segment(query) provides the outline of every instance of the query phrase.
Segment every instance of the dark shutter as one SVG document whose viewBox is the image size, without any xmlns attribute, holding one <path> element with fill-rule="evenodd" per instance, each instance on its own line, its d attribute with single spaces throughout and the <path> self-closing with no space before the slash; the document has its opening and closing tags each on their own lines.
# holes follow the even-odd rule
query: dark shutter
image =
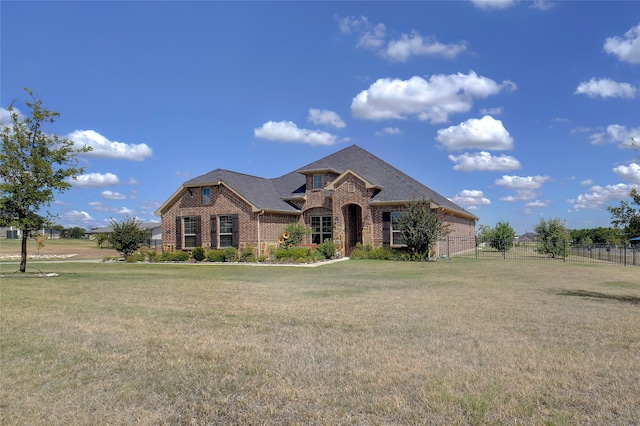
<svg viewBox="0 0 640 426">
<path fill-rule="evenodd" d="M 231 215 L 232 221 L 232 246 L 236 248 L 240 247 L 239 246 L 239 221 L 237 213 L 236 215 Z"/>
<path fill-rule="evenodd" d="M 195 246 L 197 247 L 201 247 L 202 245 L 201 230 L 201 218 L 202 217 L 198 216 L 195 218 L 196 222 L 195 224 L 196 226 L 195 233 L 196 231 L 195 240 Z"/>
<path fill-rule="evenodd" d="M 382 225 L 382 240 L 383 246 L 389 246 L 391 238 L 391 212 L 383 212 L 382 217 L 383 222 Z"/>
<path fill-rule="evenodd" d="M 177 218 L 176 216 L 176 246 L 175 244 L 176 250 L 181 250 L 182 248 L 182 240 L 181 225 L 182 219 L 179 215 Z"/>
<path fill-rule="evenodd" d="M 215 215 L 211 215 L 213 216 L 210 216 L 210 247 L 213 249 L 217 248 L 217 218 Z"/>
</svg>

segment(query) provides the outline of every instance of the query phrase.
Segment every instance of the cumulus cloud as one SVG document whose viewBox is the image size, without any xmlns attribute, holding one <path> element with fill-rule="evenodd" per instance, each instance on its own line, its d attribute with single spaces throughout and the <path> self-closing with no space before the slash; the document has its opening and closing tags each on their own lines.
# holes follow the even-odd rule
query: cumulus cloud
<svg viewBox="0 0 640 426">
<path fill-rule="evenodd" d="M 551 9 L 551 8 L 555 7 L 556 3 L 552 1 L 544 0 L 534 0 L 530 7 L 542 11 L 546 11 Z"/>
<path fill-rule="evenodd" d="M 604 131 L 597 131 L 589 135 L 589 139 L 592 144 L 611 143 L 619 143 L 621 147 L 630 147 L 632 142 L 632 138 L 638 138 L 640 135 L 640 127 L 636 128 L 628 128 L 625 126 L 616 124 L 608 125 Z M 585 129 L 588 131 L 595 131 L 592 129 Z"/>
<path fill-rule="evenodd" d="M 386 26 L 381 23 L 374 25 L 365 17 L 346 17 L 339 19 L 339 30 L 344 34 L 356 34 L 358 38 L 356 47 L 370 50 L 382 57 L 391 61 L 406 62 L 410 56 L 439 56 L 447 58 L 454 58 L 467 50 L 467 42 L 463 41 L 452 43 L 440 43 L 434 35 L 424 36 L 415 31 L 408 34 L 402 34 L 399 39 L 394 39 L 387 41 Z"/>
<path fill-rule="evenodd" d="M 607 78 L 601 79 L 592 78 L 589 82 L 581 82 L 574 93 L 575 94 L 584 94 L 591 98 L 602 97 L 602 98 L 615 97 L 631 99 L 635 97 L 638 89 L 629 83 L 619 83 Z"/>
<path fill-rule="evenodd" d="M 340 117 L 337 113 L 329 110 L 322 110 L 313 108 L 309 108 L 308 121 L 314 124 L 325 125 L 329 125 L 338 128 L 344 128 L 346 125 L 344 121 Z"/>
<path fill-rule="evenodd" d="M 501 115 L 503 112 L 503 108 L 501 107 L 495 107 L 493 108 L 482 108 L 480 109 L 480 113 L 483 115 Z"/>
<path fill-rule="evenodd" d="M 550 176 L 528 176 L 524 177 L 512 175 L 504 175 L 502 178 L 495 180 L 495 184 L 506 188 L 514 190 L 525 189 L 536 189 L 541 187 L 542 185 L 550 180 Z"/>
<path fill-rule="evenodd" d="M 633 185 L 621 183 L 613 185 L 599 186 L 597 185 L 590 188 L 588 193 L 578 195 L 575 199 L 566 200 L 571 204 L 572 204 L 575 211 L 586 209 L 602 209 L 608 203 L 628 198 L 631 189 L 638 188 L 638 185 Z"/>
<path fill-rule="evenodd" d="M 377 132 L 376 133 L 377 136 L 390 135 L 398 135 L 402 134 L 402 130 L 400 128 L 396 127 L 387 127 Z"/>
<path fill-rule="evenodd" d="M 506 9 L 515 5 L 517 0 L 471 0 L 472 3 L 478 8 L 487 10 L 492 9 Z"/>
<path fill-rule="evenodd" d="M 509 150 L 513 148 L 513 139 L 500 121 L 488 115 L 486 115 L 480 119 L 472 118 L 456 126 L 451 126 L 445 129 L 438 130 L 436 140 L 448 150 L 462 150 L 475 148 L 485 150 Z"/>
<path fill-rule="evenodd" d="M 497 94 L 503 90 L 512 90 L 516 87 L 513 82 L 507 81 L 499 83 L 470 71 L 468 74 L 433 75 L 426 79 L 416 75 L 406 80 L 386 78 L 379 79 L 366 90 L 362 91 L 353 98 L 351 106 L 352 114 L 357 118 L 373 120 L 394 119 L 404 119 L 414 116 L 423 121 L 427 120 L 433 123 L 447 122 L 450 114 L 467 112 L 472 108 L 474 99 L 480 99 Z"/>
<path fill-rule="evenodd" d="M 91 173 L 78 176 L 76 180 L 70 179 L 68 181 L 72 186 L 82 188 L 92 188 L 109 186 L 113 186 L 119 184 L 119 179 L 116 174 L 108 173 L 103 174 L 101 173 Z"/>
<path fill-rule="evenodd" d="M 520 162 L 514 157 L 502 155 L 500 156 L 492 156 L 489 152 L 483 151 L 476 153 L 465 153 L 459 156 L 449 155 L 448 158 L 455 163 L 453 170 L 466 172 L 479 171 L 507 171 L 521 168 Z"/>
<path fill-rule="evenodd" d="M 12 122 L 11 112 L 7 109 L 1 106 L 0 111 L 0 124 L 6 126 L 11 124 Z M 14 107 L 13 108 L 13 113 L 18 115 L 18 120 L 23 120 L 25 117 L 18 108 Z"/>
<path fill-rule="evenodd" d="M 485 197 L 483 191 L 479 190 L 463 190 L 454 196 L 452 200 L 453 201 L 458 204 L 464 205 L 471 209 L 477 209 L 481 205 L 490 205 L 491 201 Z"/>
<path fill-rule="evenodd" d="M 624 38 L 615 36 L 607 38 L 605 41 L 604 48 L 605 52 L 615 55 L 619 60 L 633 64 L 640 64 L 640 23 L 638 25 L 632 28 L 624 34 Z"/>
<path fill-rule="evenodd" d="M 542 207 L 546 207 L 550 204 L 549 203 L 548 201 L 543 201 L 537 200 L 532 202 L 526 203 L 526 206 L 532 208 L 530 207 L 537 208 Z"/>
<path fill-rule="evenodd" d="M 73 210 L 64 212 L 60 216 L 60 222 L 67 227 L 80 226 L 78 227 L 89 228 L 94 227 L 98 222 L 88 213 L 84 211 Z"/>
<path fill-rule="evenodd" d="M 442 56 L 446 58 L 454 58 L 463 52 L 467 50 L 467 43 L 463 41 L 456 43 L 445 44 L 438 42 L 434 36 L 421 36 L 417 31 L 412 31 L 410 35 L 405 34 L 398 40 L 392 40 L 387 43 L 386 50 L 381 52 L 381 55 L 391 60 L 405 63 L 410 56 Z"/>
<path fill-rule="evenodd" d="M 108 190 L 106 190 L 101 193 L 101 195 L 104 199 L 113 200 L 122 200 L 127 198 L 126 195 Z"/>
<path fill-rule="evenodd" d="M 73 141 L 76 147 L 80 148 L 86 145 L 92 147 L 91 151 L 82 154 L 83 156 L 103 158 L 120 159 L 124 159 L 138 161 L 143 161 L 146 157 L 151 157 L 153 153 L 150 147 L 145 144 L 128 144 L 115 141 L 111 141 L 97 132 L 92 130 L 76 130 L 65 137 Z"/>
<path fill-rule="evenodd" d="M 337 136 L 327 132 L 317 130 L 313 130 L 298 128 L 296 124 L 290 121 L 282 121 L 278 122 L 270 121 L 265 123 L 259 128 L 254 129 L 254 136 L 260 138 L 278 142 L 297 142 L 312 145 L 333 145 L 340 142 Z"/>
<path fill-rule="evenodd" d="M 618 176 L 627 181 L 633 183 L 640 184 L 640 165 L 636 163 L 631 163 L 629 166 L 621 165 L 614 168 L 613 170 Z"/>
</svg>

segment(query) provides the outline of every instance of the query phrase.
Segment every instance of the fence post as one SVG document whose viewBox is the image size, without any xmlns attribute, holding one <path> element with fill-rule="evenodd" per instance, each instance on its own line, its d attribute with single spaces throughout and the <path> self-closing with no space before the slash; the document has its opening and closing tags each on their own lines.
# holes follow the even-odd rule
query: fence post
<svg viewBox="0 0 640 426">
<path fill-rule="evenodd" d="M 567 240 L 565 239 L 563 239 L 563 263 L 566 263 L 567 252 L 566 251 L 566 246 Z"/>
</svg>

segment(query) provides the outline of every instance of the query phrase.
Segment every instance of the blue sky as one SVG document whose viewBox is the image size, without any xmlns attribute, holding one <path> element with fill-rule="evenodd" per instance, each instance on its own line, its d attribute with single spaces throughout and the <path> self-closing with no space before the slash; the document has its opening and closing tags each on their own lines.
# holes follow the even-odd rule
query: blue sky
<svg viewBox="0 0 640 426">
<path fill-rule="evenodd" d="M 531 231 L 541 218 L 562 218 L 570 229 L 611 225 L 607 205 L 618 205 L 640 181 L 640 152 L 629 148 L 630 136 L 640 136 L 640 2 L 526 2 L 522 1 L 392 2 L 1 2 L 1 107 L 13 106 L 25 112 L 23 86 L 31 87 L 49 109 L 62 113 L 49 131 L 95 148 L 79 160 L 86 170 L 70 190 L 58 196 L 50 209 L 64 226 L 98 227 L 131 215 L 143 221 L 160 220 L 152 213 L 185 181 L 218 167 L 263 177 L 277 177 L 352 144 L 359 145 L 481 217 L 479 223 L 492 226 L 499 221 L 509 221 L 518 233 Z"/>
</svg>

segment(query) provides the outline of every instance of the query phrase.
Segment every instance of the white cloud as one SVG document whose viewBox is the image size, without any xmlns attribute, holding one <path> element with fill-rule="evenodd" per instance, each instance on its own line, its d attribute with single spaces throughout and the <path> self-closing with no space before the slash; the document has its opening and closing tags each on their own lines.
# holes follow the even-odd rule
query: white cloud
<svg viewBox="0 0 640 426">
<path fill-rule="evenodd" d="M 585 194 L 581 194 L 574 199 L 566 200 L 573 205 L 573 209 L 576 211 L 584 209 L 602 209 L 606 203 L 607 203 L 628 198 L 631 189 L 639 187 L 636 185 L 631 185 L 621 183 L 613 185 L 608 185 L 604 187 L 596 185 L 590 188 L 589 192 Z"/>
<path fill-rule="evenodd" d="M 459 156 L 449 155 L 448 158 L 455 163 L 453 170 L 466 172 L 479 171 L 507 171 L 521 168 L 521 165 L 519 161 L 513 157 L 502 155 L 498 157 L 493 156 L 488 152 L 483 151 L 476 153 L 465 153 Z"/>
<path fill-rule="evenodd" d="M 119 178 L 115 174 L 109 173 L 101 174 L 103 173 L 91 173 L 78 176 L 76 180 L 68 179 L 67 182 L 71 183 L 72 186 L 82 188 L 92 188 L 110 186 L 117 185 L 119 182 Z"/>
<path fill-rule="evenodd" d="M 315 130 L 311 130 L 298 128 L 296 124 L 290 121 L 282 121 L 278 122 L 270 121 L 265 123 L 259 128 L 254 129 L 254 136 L 260 138 L 278 142 L 298 142 L 313 145 L 333 145 L 339 142 L 337 136 L 323 131 Z"/>
<path fill-rule="evenodd" d="M 593 180 L 591 179 L 587 179 L 580 182 L 580 185 L 584 186 L 588 186 L 593 184 Z"/>
<path fill-rule="evenodd" d="M 546 0 L 534 0 L 530 7 L 541 11 L 545 11 L 549 10 L 554 7 L 555 7 L 556 3 L 552 1 Z"/>
<path fill-rule="evenodd" d="M 88 203 L 92 210 L 97 211 L 108 211 L 111 209 L 110 208 L 101 202 L 97 201 L 93 201 Z"/>
<path fill-rule="evenodd" d="M 94 226 L 97 222 L 88 212 L 82 211 L 73 210 L 65 212 L 60 215 L 60 220 L 62 224 L 68 227 L 77 226 L 86 228 Z"/>
<path fill-rule="evenodd" d="M 434 36 L 423 37 L 417 31 L 412 31 L 410 35 L 405 34 L 398 40 L 393 40 L 389 41 L 385 51 L 381 52 L 381 55 L 391 60 L 405 63 L 410 56 L 424 56 L 428 55 L 437 56 L 442 56 L 446 58 L 454 58 L 463 52 L 467 50 L 467 43 L 463 41 L 456 43 L 445 44 L 438 42 Z"/>
<path fill-rule="evenodd" d="M 477 209 L 479 205 L 487 205 L 491 204 L 491 201 L 485 197 L 483 191 L 479 190 L 463 190 L 454 196 L 452 200 L 453 201 L 458 204 L 469 206 L 469 208 Z"/>
<path fill-rule="evenodd" d="M 624 38 L 618 37 L 616 36 L 607 38 L 605 41 L 604 48 L 605 52 L 615 55 L 619 60 L 634 64 L 640 63 L 640 23 L 625 33 Z"/>
<path fill-rule="evenodd" d="M 370 23 L 366 17 L 355 18 L 350 16 L 338 20 L 340 31 L 344 34 L 350 34 L 355 33 L 358 37 L 356 47 L 370 50 L 382 57 L 391 61 L 406 62 L 410 56 L 441 56 L 447 58 L 454 58 L 467 50 L 467 43 L 463 41 L 446 44 L 439 42 L 435 36 L 422 36 L 417 31 L 413 31 L 409 34 L 402 34 L 399 39 L 387 41 L 387 33 L 385 25 L 381 23 L 374 25 Z"/>
<path fill-rule="evenodd" d="M 122 200 L 127 198 L 126 195 L 108 190 L 106 190 L 101 193 L 101 195 L 104 199 L 113 200 Z"/>
<path fill-rule="evenodd" d="M 97 132 L 90 130 L 76 130 L 65 137 L 74 142 L 76 147 L 80 148 L 86 145 L 94 148 L 90 151 L 81 155 L 85 156 L 102 158 L 123 159 L 138 161 L 142 161 L 153 154 L 151 148 L 145 144 L 128 144 L 120 142 L 111 141 Z"/>
<path fill-rule="evenodd" d="M 478 8 L 487 10 L 490 9 L 505 9 L 513 6 L 516 4 L 516 0 L 470 0 Z"/>
<path fill-rule="evenodd" d="M 314 124 L 330 125 L 337 128 L 344 128 L 346 125 L 344 121 L 340 117 L 337 113 L 329 110 L 323 110 L 312 108 L 310 108 L 307 120 Z"/>
<path fill-rule="evenodd" d="M 445 129 L 438 130 L 436 140 L 448 150 L 460 150 L 476 148 L 486 150 L 509 150 L 513 148 L 513 139 L 500 121 L 488 115 L 486 115 L 480 119 L 470 119 L 455 126 L 451 126 Z"/>
<path fill-rule="evenodd" d="M 12 121 L 11 112 L 7 109 L 3 107 L 0 107 L 0 124 L 3 125 L 7 126 L 11 125 Z M 25 117 L 18 108 L 14 107 L 13 108 L 13 113 L 18 115 L 18 120 L 23 120 Z"/>
<path fill-rule="evenodd" d="M 396 127 L 386 127 L 380 131 L 376 132 L 376 136 L 391 135 L 398 135 L 402 134 L 402 130 L 400 128 Z"/>
<path fill-rule="evenodd" d="M 592 144 L 608 143 L 619 143 L 623 147 L 631 147 L 631 137 L 639 138 L 640 134 L 640 127 L 636 128 L 628 128 L 625 126 L 616 124 L 608 125 L 605 131 L 599 131 L 590 135 L 589 134 L 589 139 Z M 593 131 L 593 129 L 589 129 L 589 131 Z"/>
<path fill-rule="evenodd" d="M 640 165 L 636 163 L 632 163 L 628 166 L 621 165 L 614 168 L 613 171 L 619 176 L 623 179 L 632 183 L 640 184 Z"/>
<path fill-rule="evenodd" d="M 548 201 L 544 201 L 536 200 L 537 201 L 526 203 L 527 208 L 528 207 L 532 207 L 537 208 L 542 207 L 546 207 L 550 204 L 549 203 Z"/>
<path fill-rule="evenodd" d="M 550 180 L 550 176 L 528 176 L 524 177 L 511 175 L 505 175 L 500 179 L 495 180 L 495 184 L 506 188 L 514 190 L 527 189 L 537 189 Z"/>
<path fill-rule="evenodd" d="M 114 213 L 121 215 L 130 215 L 134 213 L 134 210 L 132 210 L 126 207 L 120 207 L 120 208 L 113 209 Z"/>
<path fill-rule="evenodd" d="M 482 108 L 480 109 L 480 113 L 483 115 L 501 115 L 503 112 L 503 108 L 501 107 L 495 107 L 493 108 Z"/>
<path fill-rule="evenodd" d="M 447 121 L 450 114 L 467 112 L 472 108 L 474 98 L 483 98 L 497 94 L 503 90 L 512 90 L 516 87 L 513 82 L 505 81 L 499 84 L 488 78 L 477 75 L 473 70 L 469 74 L 431 75 L 428 80 L 419 76 L 414 76 L 406 80 L 386 78 L 379 79 L 371 85 L 368 89 L 361 92 L 353 98 L 351 106 L 352 114 L 358 118 L 373 120 L 392 119 L 404 119 L 414 116 L 421 120 L 428 120 L 432 123 L 441 123 Z"/>
<path fill-rule="evenodd" d="M 575 94 L 584 94 L 591 98 L 600 97 L 604 98 L 615 97 L 631 99 L 635 97 L 638 89 L 629 83 L 619 83 L 607 78 L 601 79 L 592 78 L 589 82 L 581 82 L 574 93 Z"/>
</svg>

